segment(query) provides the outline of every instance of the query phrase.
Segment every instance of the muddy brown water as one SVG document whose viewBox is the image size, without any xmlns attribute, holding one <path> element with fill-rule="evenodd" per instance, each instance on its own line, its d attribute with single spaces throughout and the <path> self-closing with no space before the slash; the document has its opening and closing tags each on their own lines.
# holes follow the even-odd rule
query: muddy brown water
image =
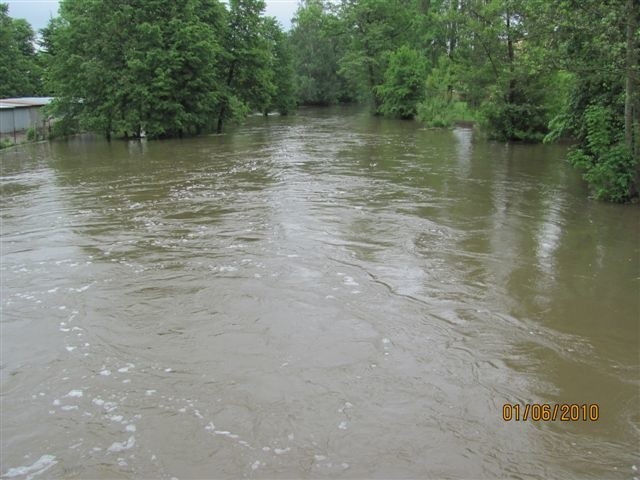
<svg viewBox="0 0 640 480">
<path fill-rule="evenodd" d="M 0 154 L 2 195 L 1 446 L 1 478 L 447 478 L 640 478 L 639 349 L 640 299 L 640 208 L 592 202 L 578 173 L 565 163 L 565 146 L 507 145 L 483 141 L 469 129 L 427 130 L 414 123 L 373 118 L 352 109 L 307 109 L 292 117 L 253 118 L 224 135 L 172 141 L 111 142 L 90 136 L 20 147 Z M 599 404 L 598 421 L 504 421 L 503 404 Z"/>
</svg>

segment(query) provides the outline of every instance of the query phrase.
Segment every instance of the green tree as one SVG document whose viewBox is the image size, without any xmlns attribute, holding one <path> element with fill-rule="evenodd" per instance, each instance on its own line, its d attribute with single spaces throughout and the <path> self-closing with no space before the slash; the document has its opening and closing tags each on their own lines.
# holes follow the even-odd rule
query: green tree
<svg viewBox="0 0 640 480">
<path fill-rule="evenodd" d="M 225 53 L 219 66 L 220 71 L 223 72 L 221 104 L 219 110 L 217 132 L 221 132 L 225 120 L 246 115 L 251 110 L 263 112 L 270 104 L 276 92 L 272 70 L 273 54 L 268 37 L 268 22 L 262 17 L 265 7 L 264 0 L 230 0 L 227 26 L 225 30 L 223 44 Z"/>
<path fill-rule="evenodd" d="M 403 45 L 415 45 L 416 35 L 408 27 L 412 22 L 414 11 L 408 2 L 400 0 L 345 0 L 340 10 L 346 24 L 348 42 L 345 53 L 339 61 L 339 71 L 348 81 L 351 87 L 357 94 L 359 100 L 370 103 L 373 113 L 379 113 L 382 102 L 381 91 L 378 87 L 382 85 L 392 52 Z"/>
<path fill-rule="evenodd" d="M 60 21 L 53 25 L 46 39 L 55 56 L 55 61 L 51 62 L 49 76 L 57 98 L 54 107 L 63 124 L 76 125 L 84 129 L 102 131 L 109 138 L 114 133 L 139 136 L 144 132 L 151 137 L 177 136 L 198 132 L 210 126 L 221 97 L 217 65 L 222 52 L 217 34 L 223 25 L 225 9 L 217 0 L 188 0 L 179 6 L 168 0 L 107 1 L 101 0 L 64 0 L 60 6 Z"/>
<path fill-rule="evenodd" d="M 265 113 L 274 110 L 278 111 L 281 115 L 286 115 L 292 112 L 296 105 L 296 100 L 294 88 L 294 72 L 292 54 L 288 37 L 281 29 L 275 18 L 267 18 L 264 20 L 265 34 L 270 44 L 270 48 L 272 53 L 272 63 L 271 67 L 273 74 L 273 81 L 275 89 L 269 103 L 265 109 Z"/>
<path fill-rule="evenodd" d="M 553 37 L 557 46 L 554 61 L 571 74 L 573 80 L 570 95 L 566 98 L 563 109 L 551 123 L 552 129 L 546 140 L 552 140 L 563 134 L 573 135 L 578 141 L 569 157 L 573 164 L 582 169 L 597 198 L 622 203 L 638 196 L 640 188 L 639 132 L 638 63 L 637 47 L 640 36 L 638 28 L 640 7 L 636 1 L 614 0 L 604 2 L 589 0 L 579 2 L 567 0 L 549 7 L 545 15 L 554 31 L 547 34 Z"/>
<path fill-rule="evenodd" d="M 426 61 L 419 52 L 405 45 L 398 49 L 390 55 L 389 64 L 384 76 L 384 82 L 376 88 L 376 93 L 380 99 L 380 112 L 386 115 L 407 119 L 413 118 L 417 112 L 417 107 L 424 97 L 424 81 L 426 69 Z"/>
<path fill-rule="evenodd" d="M 292 29 L 290 35 L 290 40 L 295 71 L 295 87 L 299 103 L 307 105 L 329 105 L 351 99 L 346 87 L 344 78 L 338 72 L 338 62 L 341 57 L 343 48 L 343 42 L 345 35 L 342 23 L 338 17 L 328 10 L 321 0 L 307 0 L 299 6 L 292 20 Z"/>
<path fill-rule="evenodd" d="M 38 96 L 42 91 L 42 70 L 37 60 L 34 48 L 35 35 L 29 23 L 23 19 L 11 19 L 8 14 L 8 5 L 0 2 L 0 97 Z"/>
</svg>

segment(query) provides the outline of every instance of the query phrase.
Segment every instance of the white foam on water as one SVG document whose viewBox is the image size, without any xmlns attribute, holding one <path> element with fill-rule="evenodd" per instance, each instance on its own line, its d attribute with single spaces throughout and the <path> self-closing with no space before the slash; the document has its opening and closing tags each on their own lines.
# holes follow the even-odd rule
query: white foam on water
<svg viewBox="0 0 640 480">
<path fill-rule="evenodd" d="M 171 368 L 170 368 L 166 368 L 164 371 L 168 373 L 173 371 L 172 370 Z"/>
<path fill-rule="evenodd" d="M 60 401 L 59 399 L 55 399 L 52 403 L 54 406 L 58 406 L 60 405 Z"/>
<path fill-rule="evenodd" d="M 83 396 L 83 392 L 80 390 L 72 390 L 65 396 L 70 397 L 81 397 Z"/>
<path fill-rule="evenodd" d="M 344 276 L 343 282 L 345 285 L 352 286 L 358 286 L 359 284 L 350 276 Z"/>
<path fill-rule="evenodd" d="M 47 470 L 59 462 L 55 461 L 56 456 L 51 455 L 43 455 L 35 462 L 29 466 L 22 466 L 9 469 L 2 477 L 10 478 L 23 475 L 27 475 L 26 480 L 31 480 L 35 476 L 45 472 Z"/>
<path fill-rule="evenodd" d="M 291 450 L 290 447 L 286 447 L 285 449 L 276 448 L 275 447 L 274 452 L 279 455 L 289 452 Z"/>
<path fill-rule="evenodd" d="M 120 422 L 123 420 L 123 416 L 121 415 L 112 415 L 108 417 L 111 421 L 116 422 Z"/>
<path fill-rule="evenodd" d="M 136 426 L 132 424 L 130 424 L 126 426 L 125 429 L 127 432 L 135 432 L 136 430 Z"/>
<path fill-rule="evenodd" d="M 317 461 L 322 461 L 326 459 L 327 457 L 324 455 L 314 455 L 314 459 Z"/>
<path fill-rule="evenodd" d="M 135 368 L 135 365 L 130 363 L 127 363 L 127 365 L 118 369 L 118 372 L 123 373 L 127 373 L 131 368 Z"/>
<path fill-rule="evenodd" d="M 205 426 L 205 429 L 209 431 L 213 431 L 215 428 L 215 424 L 214 426 L 213 422 L 209 422 L 209 424 Z"/>
<path fill-rule="evenodd" d="M 151 390 L 146 390 L 145 394 L 148 396 L 150 396 L 156 393 L 157 391 L 158 390 L 153 390 L 153 389 Z"/>
<path fill-rule="evenodd" d="M 99 375 L 104 376 L 109 376 L 111 375 L 111 371 L 107 369 L 106 369 L 99 371 Z"/>
<path fill-rule="evenodd" d="M 267 446 L 263 446 L 265 447 L 262 447 L 262 450 L 266 452 L 270 451 L 271 449 L 271 448 Z"/>
<path fill-rule="evenodd" d="M 178 411 L 181 413 L 185 413 L 186 412 L 186 408 L 184 407 L 182 409 L 181 407 Z"/>
<path fill-rule="evenodd" d="M 256 461 L 251 465 L 251 469 L 254 470 L 258 469 L 261 463 L 259 462 L 261 461 Z"/>
<path fill-rule="evenodd" d="M 292 433 L 288 434 L 288 439 L 291 441 L 295 440 L 294 439 L 294 435 L 295 434 Z"/>
<path fill-rule="evenodd" d="M 74 405 L 66 405 L 61 407 L 61 410 L 66 411 L 78 410 L 79 408 L 78 406 Z"/>
<path fill-rule="evenodd" d="M 129 379 L 125 379 L 121 382 L 125 384 L 132 382 L 131 381 L 130 379 Z"/>
<path fill-rule="evenodd" d="M 97 398 L 92 399 L 92 403 L 95 405 L 99 406 L 103 406 L 105 403 L 105 401 L 100 398 L 96 397 Z"/>
<path fill-rule="evenodd" d="M 238 270 L 238 268 L 237 267 L 229 266 L 221 266 L 223 267 L 219 267 L 219 271 L 222 272 L 233 272 Z M 231 248 L 235 246 L 232 246 L 228 248 Z"/>
<path fill-rule="evenodd" d="M 348 425 L 346 421 L 342 421 L 338 426 L 338 428 L 342 430 L 346 430 Z"/>
<path fill-rule="evenodd" d="M 131 449 L 135 444 L 135 438 L 134 436 L 130 436 L 128 440 L 125 442 L 114 442 L 108 449 L 108 451 L 113 452 L 118 452 Z"/>
<path fill-rule="evenodd" d="M 57 287 L 47 290 L 48 293 L 55 293 L 59 288 L 60 287 Z"/>
<path fill-rule="evenodd" d="M 78 347 L 72 346 L 67 346 L 65 347 L 68 352 L 71 352 L 77 348 Z"/>
<path fill-rule="evenodd" d="M 69 291 L 73 291 L 78 292 L 78 293 L 83 292 L 89 289 L 91 285 L 91 284 L 78 288 L 69 288 Z"/>
</svg>

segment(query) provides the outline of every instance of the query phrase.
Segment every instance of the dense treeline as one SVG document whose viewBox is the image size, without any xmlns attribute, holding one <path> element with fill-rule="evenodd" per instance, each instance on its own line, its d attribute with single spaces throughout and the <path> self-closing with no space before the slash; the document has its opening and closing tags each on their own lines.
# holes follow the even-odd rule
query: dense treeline
<svg viewBox="0 0 640 480">
<path fill-rule="evenodd" d="M 570 162 L 583 169 L 598 198 L 621 202 L 637 196 L 640 184 L 639 154 L 640 150 L 638 75 L 639 3 L 635 0 L 349 0 L 334 1 L 307 0 L 300 6 L 293 21 L 291 36 L 299 101 L 311 104 L 330 104 L 340 101 L 368 102 L 373 113 L 402 118 L 417 118 L 432 126 L 447 126 L 458 120 L 476 120 L 490 137 L 502 140 L 553 141 L 563 136 L 577 139 L 577 144 L 570 152 Z"/>
<path fill-rule="evenodd" d="M 87 130 L 101 132 L 108 136 L 139 137 L 143 135 L 153 138 L 181 136 L 217 129 L 221 131 L 226 121 L 240 118 L 252 111 L 289 113 L 295 106 L 292 62 L 286 35 L 281 30 L 275 19 L 264 16 L 265 3 L 261 0 L 229 0 L 225 5 L 217 0 L 71 0 L 62 0 L 58 17 L 40 32 L 39 51 L 34 51 L 34 33 L 25 21 L 9 19 L 6 4 L 0 10 L 2 45 L 0 96 L 13 96 L 51 94 L 56 97 L 51 112 L 57 117 L 56 128 L 59 133 Z"/>
<path fill-rule="evenodd" d="M 287 34 L 273 18 L 264 17 L 264 0 L 186 0 L 178 4 L 171 0 L 62 0 L 59 14 L 40 33 L 38 49 L 34 48 L 34 33 L 26 21 L 9 19 L 6 6 L 0 3 L 0 96 L 53 95 L 57 129 L 62 132 L 89 130 L 120 136 L 172 137 L 216 130 L 250 112 L 291 112 L 297 104 L 328 105 L 346 101 L 368 104 L 374 114 L 422 121 L 431 126 L 448 126 L 460 120 L 475 121 L 489 137 L 505 141 L 553 141 L 564 136 L 577 140 L 568 157 L 583 173 L 598 198 L 621 202 L 637 197 L 640 189 L 640 143 L 638 78 L 639 10 L 638 0 L 302 0 Z"/>
</svg>

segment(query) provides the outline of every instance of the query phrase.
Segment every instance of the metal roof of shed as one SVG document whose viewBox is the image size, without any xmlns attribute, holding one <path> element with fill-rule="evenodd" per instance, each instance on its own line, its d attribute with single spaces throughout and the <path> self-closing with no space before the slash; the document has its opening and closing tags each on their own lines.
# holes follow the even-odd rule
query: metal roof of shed
<svg viewBox="0 0 640 480">
<path fill-rule="evenodd" d="M 51 102 L 54 97 L 23 97 L 19 98 L 8 98 L 0 99 L 0 109 L 23 108 L 27 107 L 42 106 L 47 104 Z"/>
</svg>

